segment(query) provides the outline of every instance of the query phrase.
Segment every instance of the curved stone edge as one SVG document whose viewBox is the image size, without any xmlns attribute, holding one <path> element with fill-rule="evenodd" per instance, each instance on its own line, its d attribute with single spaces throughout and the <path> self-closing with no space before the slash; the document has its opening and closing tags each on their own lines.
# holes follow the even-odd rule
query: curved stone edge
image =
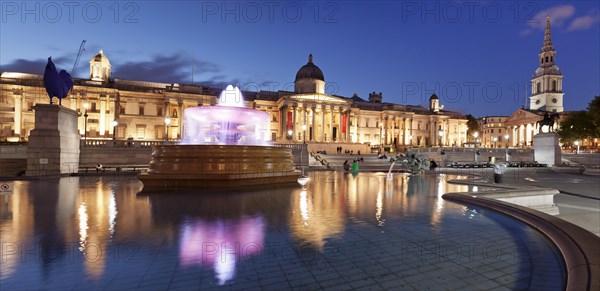
<svg viewBox="0 0 600 291">
<path fill-rule="evenodd" d="M 583 174 L 587 175 L 600 176 L 600 168 L 594 168 L 586 167 L 583 173 Z"/>
<path fill-rule="evenodd" d="M 472 193 L 447 193 L 441 196 L 443 199 L 475 205 L 490 209 L 512 217 L 521 221 L 529 225 L 540 232 L 547 237 L 557 246 L 563 257 L 567 270 L 567 281 L 565 290 L 600 290 L 600 239 L 599 237 L 576 225 L 550 215 L 525 207 L 489 198 L 478 197 Z"/>
</svg>

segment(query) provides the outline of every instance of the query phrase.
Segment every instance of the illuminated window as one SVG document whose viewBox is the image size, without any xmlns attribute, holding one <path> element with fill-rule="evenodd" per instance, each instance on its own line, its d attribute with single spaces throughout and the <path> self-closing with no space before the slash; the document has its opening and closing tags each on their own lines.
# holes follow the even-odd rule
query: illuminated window
<svg viewBox="0 0 600 291">
<path fill-rule="evenodd" d="M 137 126 L 137 132 L 136 130 L 137 139 L 144 139 L 145 137 L 145 126 Z"/>
</svg>

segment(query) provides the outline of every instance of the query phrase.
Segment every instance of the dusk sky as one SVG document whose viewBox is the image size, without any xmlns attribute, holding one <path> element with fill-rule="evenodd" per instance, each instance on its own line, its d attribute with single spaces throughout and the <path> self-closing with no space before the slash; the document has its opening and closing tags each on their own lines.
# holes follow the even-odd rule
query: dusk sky
<svg viewBox="0 0 600 291">
<path fill-rule="evenodd" d="M 245 90 L 292 90 L 296 71 L 307 62 L 308 53 L 314 54 L 314 63 L 322 69 L 327 83 L 326 93 L 350 97 L 354 93 L 366 99 L 370 91 L 383 92 L 383 102 L 425 105 L 430 95 L 435 91 L 447 109 L 477 116 L 509 115 L 526 103 L 532 74 L 538 66 L 538 54 L 543 44 L 545 17 L 550 14 L 552 25 L 552 39 L 557 52 L 556 63 L 564 72 L 564 110 L 582 110 L 600 91 L 600 1 L 442 1 L 254 1 L 191 1 L 90 2 L 0 1 L 0 70 L 43 74 L 47 56 L 52 56 L 58 68 L 70 71 L 82 40 L 88 40 L 75 77 L 89 78 L 89 59 L 102 48 L 112 65 L 112 78 L 166 82 L 192 83 L 192 66 L 194 70 L 193 82 L 199 84 L 235 83 Z"/>
</svg>

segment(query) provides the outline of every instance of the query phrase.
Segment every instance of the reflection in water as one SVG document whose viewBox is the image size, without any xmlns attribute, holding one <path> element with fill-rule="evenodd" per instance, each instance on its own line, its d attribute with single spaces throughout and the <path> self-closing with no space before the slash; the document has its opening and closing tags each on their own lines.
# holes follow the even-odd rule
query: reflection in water
<svg viewBox="0 0 600 291">
<path fill-rule="evenodd" d="M 300 212 L 303 219 L 304 225 L 308 225 L 309 216 L 308 211 L 308 203 L 307 192 L 306 188 L 303 188 L 300 193 Z"/>
<path fill-rule="evenodd" d="M 78 209 L 79 229 L 79 249 L 81 252 L 85 252 L 87 239 L 88 235 L 87 232 L 89 228 L 88 223 L 88 217 L 85 205 L 85 202 L 81 202 L 81 203 Z"/>
<path fill-rule="evenodd" d="M 111 192 L 109 198 L 109 204 L 108 208 L 109 214 L 109 232 L 112 238 L 113 234 L 114 235 L 116 219 L 118 211 L 117 211 L 115 195 L 115 189 L 111 189 Z"/>
<path fill-rule="evenodd" d="M 237 219 L 209 221 L 201 219 L 197 219 L 188 222 L 184 222 L 181 227 L 181 231 L 179 243 L 179 250 L 180 264 L 184 267 L 189 267 L 195 265 L 212 265 L 219 283 L 221 286 L 234 277 L 236 262 L 242 259 L 247 259 L 253 255 L 261 252 L 263 248 L 264 238 L 264 220 L 262 216 L 255 216 L 253 217 L 244 217 Z"/>
<path fill-rule="evenodd" d="M 343 233 L 344 227 L 345 211 L 344 207 L 345 203 L 346 189 L 344 183 L 338 183 L 339 175 L 344 173 L 335 172 L 315 177 L 311 177 L 312 182 L 307 185 L 306 189 L 294 189 L 291 195 L 290 207 L 292 210 L 289 214 L 289 230 L 291 235 L 298 240 L 295 242 L 299 245 L 309 245 L 317 250 L 321 250 L 327 238 L 334 238 Z"/>
<path fill-rule="evenodd" d="M 395 173 L 390 181 L 384 173 L 361 173 L 356 176 L 339 172 L 310 172 L 312 181 L 305 190 L 298 187 L 255 190 L 239 193 L 166 193 L 148 196 L 135 195 L 142 185 L 134 177 L 121 181 L 113 181 L 106 178 L 67 178 L 49 181 L 15 182 L 15 193 L 10 197 L 8 208 L 0 207 L 0 229 L 3 242 L 27 242 L 32 250 L 39 244 L 41 249 L 61 247 L 65 254 L 38 261 L 22 261 L 18 255 L 3 255 L 0 277 L 11 286 L 18 286 L 18 281 L 26 278 L 39 283 L 36 288 L 45 288 L 46 277 L 59 282 L 63 271 L 74 273 L 87 283 L 110 281 L 121 270 L 136 267 L 143 275 L 155 262 L 165 262 L 168 255 L 178 265 L 222 285 L 236 282 L 236 273 L 255 267 L 250 258 L 259 259 L 265 248 L 277 243 L 285 248 L 314 246 L 315 250 L 332 255 L 327 246 L 336 246 L 362 239 L 370 239 L 374 229 L 381 238 L 390 238 L 397 243 L 407 237 L 397 238 L 403 234 L 422 234 L 424 238 L 443 239 L 452 232 L 456 219 L 449 223 L 447 217 L 460 218 L 471 223 L 486 221 L 485 213 L 459 205 L 442 201 L 441 196 L 444 192 L 467 191 L 468 186 L 447 184 L 446 180 L 457 178 L 449 175 L 435 176 L 431 175 L 411 176 Z M 130 254 L 123 249 L 120 257 L 109 252 L 132 242 L 142 250 L 135 258 L 137 265 L 123 265 Z M 88 259 L 75 259 L 74 253 Z M 203 272 L 202 268 L 211 268 L 210 272 Z M 291 262 L 277 261 L 277 265 Z M 284 259 L 295 260 L 295 255 Z"/>
<path fill-rule="evenodd" d="M 376 213 L 375 217 L 378 223 L 378 226 L 383 226 L 384 224 L 384 219 L 382 219 L 383 209 L 383 188 L 384 188 L 382 179 L 379 179 L 379 188 L 377 194 L 376 209 Z"/>
</svg>

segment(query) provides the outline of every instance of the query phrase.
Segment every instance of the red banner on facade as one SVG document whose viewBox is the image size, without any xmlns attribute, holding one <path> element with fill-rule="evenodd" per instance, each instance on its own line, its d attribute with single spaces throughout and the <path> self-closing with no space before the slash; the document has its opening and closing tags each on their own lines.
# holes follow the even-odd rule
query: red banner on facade
<svg viewBox="0 0 600 291">
<path fill-rule="evenodd" d="M 342 115 L 342 133 L 346 133 L 347 121 L 347 117 L 346 115 Z"/>
<path fill-rule="evenodd" d="M 293 116 L 293 112 L 289 111 L 291 112 L 287 112 L 287 119 L 286 130 L 292 130 L 293 128 L 292 123 L 293 125 L 293 119 L 292 121 Z"/>
</svg>

